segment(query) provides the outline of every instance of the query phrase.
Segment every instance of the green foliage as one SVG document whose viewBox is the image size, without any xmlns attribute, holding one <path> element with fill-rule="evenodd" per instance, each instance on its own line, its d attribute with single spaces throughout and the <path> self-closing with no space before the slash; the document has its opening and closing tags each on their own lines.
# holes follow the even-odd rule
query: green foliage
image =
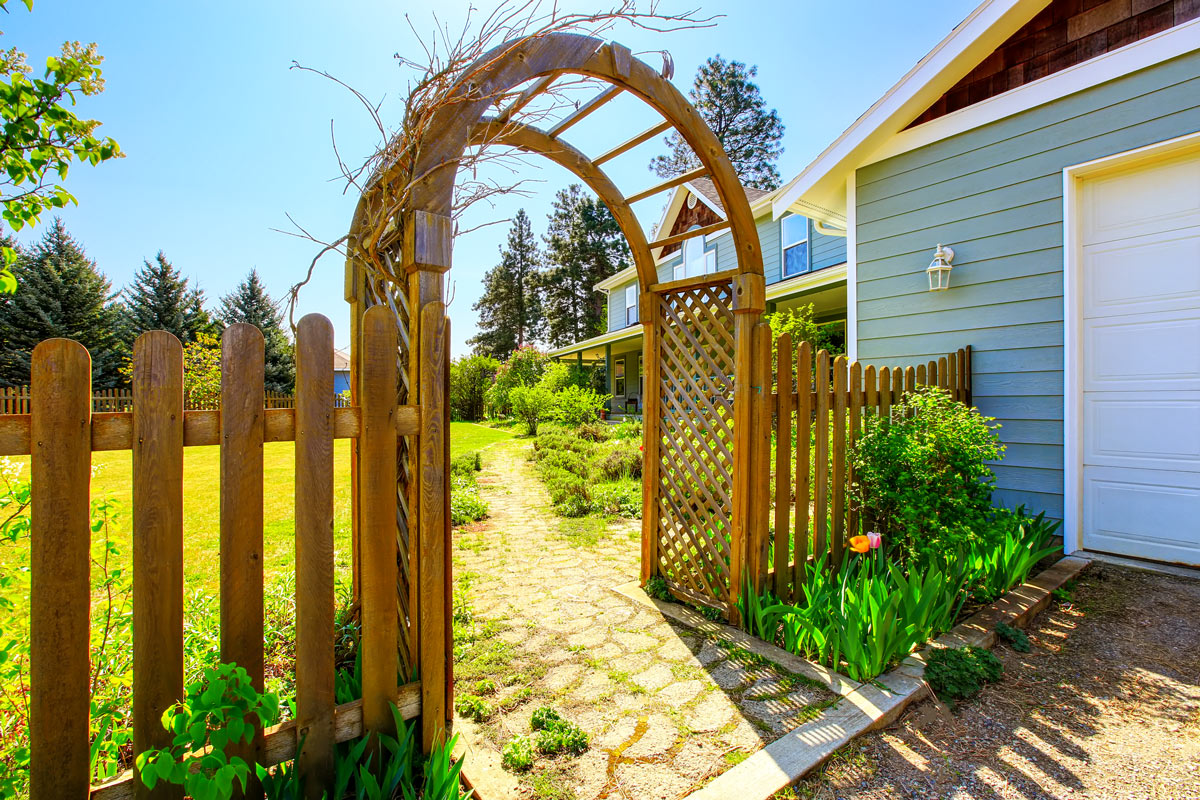
<svg viewBox="0 0 1200 800">
<path fill-rule="evenodd" d="M 221 358 L 220 339 L 215 335 L 204 331 L 197 333 L 195 339 L 185 345 L 183 354 L 184 368 L 184 397 L 186 406 L 190 408 L 219 409 L 221 392 L 220 378 L 221 374 Z"/>
<path fill-rule="evenodd" d="M 43 211 L 78 203 L 75 197 L 61 185 L 73 163 L 97 164 L 123 155 L 115 139 L 96 136 L 99 121 L 79 118 L 71 109 L 79 97 L 99 95 L 105 86 L 100 67 L 103 60 L 94 43 L 65 42 L 58 56 L 48 57 L 42 77 L 33 77 L 33 69 L 26 63 L 26 54 L 14 48 L 0 54 L 0 166 L 0 216 L 14 231 L 37 224 Z M 12 272 L 19 255 L 10 242 L 0 242 L 0 293 L 15 293 L 18 277 Z M 32 0 L 23 0 L 25 6 L 32 11 Z"/>
<path fill-rule="evenodd" d="M 889 548 L 907 558 L 942 557 L 946 554 L 981 541 L 990 531 L 994 477 L 985 462 L 1001 458 L 1004 451 L 991 418 L 983 417 L 977 411 L 951 399 L 947 392 L 933 387 L 919 387 L 893 408 L 889 419 L 866 415 L 862 435 L 851 454 L 857 480 L 852 489 L 853 499 L 863 507 L 872 509 Z"/>
<path fill-rule="evenodd" d="M 212 333 L 213 325 L 209 315 L 203 308 L 204 294 L 199 288 L 189 288 L 189 282 L 166 258 L 164 252 L 159 250 L 153 263 L 145 260 L 144 267 L 135 274 L 133 283 L 124 289 L 123 323 L 127 346 L 131 349 L 134 341 L 141 333 L 152 330 L 165 330 L 172 333 L 185 345 L 195 340 L 202 331 Z"/>
<path fill-rule="evenodd" d="M 450 403 L 452 417 L 457 420 L 476 421 L 483 419 L 486 409 L 488 390 L 492 385 L 501 366 L 500 362 L 493 358 L 482 355 L 474 355 L 460 358 L 452 362 L 450 368 Z"/>
<path fill-rule="evenodd" d="M 553 415 L 556 408 L 556 402 L 555 395 L 548 389 L 540 385 L 533 386 L 518 386 L 512 389 L 509 396 L 513 414 L 525 424 L 526 432 L 530 435 L 537 435 L 539 424 Z"/>
<path fill-rule="evenodd" d="M 596 464 L 597 470 L 604 480 L 616 481 L 627 478 L 641 479 L 644 459 L 640 446 L 633 443 L 620 442 L 597 459 Z"/>
<path fill-rule="evenodd" d="M 20 292 L 0 299 L 0 385 L 21 386 L 29 384 L 33 348 L 46 339 L 59 337 L 73 339 L 88 348 L 92 361 L 93 388 L 114 388 L 123 382 L 120 370 L 122 360 L 121 313 L 108 279 L 100 272 L 79 243 L 68 234 L 60 218 L 55 220 L 31 251 L 22 250 L 13 270 L 22 287 Z"/>
<path fill-rule="evenodd" d="M 530 387 L 538 384 L 551 362 L 548 355 L 531 345 L 517 347 L 496 372 L 494 384 L 487 390 L 487 405 L 492 415 L 509 414 L 512 410 L 510 396 L 512 390 L 519 386 Z"/>
<path fill-rule="evenodd" d="M 632 479 L 624 479 L 611 483 L 599 484 L 591 488 L 591 509 L 595 513 L 635 518 L 642 514 L 642 487 L 640 482 Z"/>
<path fill-rule="evenodd" d="M 540 707 L 531 714 L 531 728 L 537 732 L 536 749 L 543 754 L 552 755 L 562 752 L 578 755 L 586 751 L 588 747 L 588 736 L 575 724 L 563 719 L 557 711 L 549 707 Z"/>
<path fill-rule="evenodd" d="M 502 766 L 506 769 L 513 772 L 523 772 L 528 770 L 532 767 L 535 757 L 533 745 L 529 737 L 522 735 L 517 735 L 508 740 L 502 748 Z"/>
<path fill-rule="evenodd" d="M 456 711 L 462 716 L 478 722 L 484 721 L 490 717 L 494 710 L 491 704 L 483 698 L 475 694 L 464 693 L 457 696 L 455 704 Z"/>
<path fill-rule="evenodd" d="M 550 707 L 539 707 L 532 712 L 531 717 L 531 728 L 536 731 L 546 730 L 564 721 L 560 714 L 554 709 Z"/>
<path fill-rule="evenodd" d="M 1020 629 L 999 621 L 995 627 L 995 631 L 1000 638 L 1009 644 L 1012 649 L 1018 652 L 1027 653 L 1031 651 L 1031 643 L 1026 633 Z"/>
<path fill-rule="evenodd" d="M 268 769 L 259 764 L 255 764 L 255 773 L 262 788 L 265 800 L 304 800 L 304 781 L 294 762 L 290 761 L 281 763 L 272 768 Z"/>
<path fill-rule="evenodd" d="M 811 304 L 805 304 L 797 307 L 764 315 L 763 320 L 768 323 L 771 329 L 772 338 L 777 338 L 785 333 L 791 335 L 791 360 L 793 375 L 800 343 L 806 341 L 810 343 L 813 356 L 821 349 L 827 350 L 831 356 L 845 354 L 845 335 L 840 323 L 817 324 L 813 319 L 815 307 Z M 772 368 L 778 375 L 778 352 L 772 347 Z"/>
<path fill-rule="evenodd" d="M 627 418 L 619 424 L 611 428 L 611 438 L 619 440 L 634 440 L 640 443 L 643 438 L 643 422 L 639 419 L 631 419 Z"/>
<path fill-rule="evenodd" d="M 641 454 L 629 441 L 614 440 L 598 443 L 560 431 L 546 431 L 534 441 L 533 459 L 558 514 L 570 518 L 581 517 L 590 514 L 619 515 L 633 518 L 641 515 L 642 497 L 640 480 L 642 463 Z"/>
<path fill-rule="evenodd" d="M 565 427 L 577 429 L 594 422 L 599 418 L 600 410 L 605 408 L 612 395 L 600 395 L 589 388 L 582 388 L 576 385 L 567 385 L 555 394 L 555 416 Z"/>
<path fill-rule="evenodd" d="M 586 339 L 604 331 L 607 307 L 603 295 L 592 288 L 596 283 L 617 273 L 632 263 L 628 244 L 619 226 L 603 202 L 588 193 L 577 183 L 556 193 L 544 240 L 546 247 L 546 268 L 540 280 L 547 337 L 552 346 L 561 346 Z"/>
<path fill-rule="evenodd" d="M 500 360 L 507 359 L 517 349 L 527 345 L 539 337 L 544 326 L 541 293 L 538 281 L 542 258 L 525 209 L 519 209 L 513 220 L 506 244 L 500 251 L 500 262 L 484 275 L 482 295 L 472 308 L 478 313 L 478 333 L 467 342 L 479 354 Z"/>
<path fill-rule="evenodd" d="M 925 678 L 937 696 L 953 703 L 976 695 L 985 684 L 999 680 L 1003 670 L 1003 664 L 992 652 L 984 648 L 969 646 L 961 649 L 949 648 L 937 648 L 926 654 Z"/>
<path fill-rule="evenodd" d="M 784 126 L 776 110 L 767 108 L 759 87 L 753 80 L 757 74 L 757 67 L 734 61 L 727 61 L 718 54 L 708 59 L 698 69 L 689 97 L 704 121 L 720 141 L 743 185 L 770 191 L 780 185 L 780 175 L 776 162 L 783 150 L 781 143 L 784 132 Z M 680 175 L 700 166 L 700 162 L 678 131 L 673 131 L 664 141 L 670 149 L 669 154 L 656 156 L 650 163 L 650 168 L 663 178 Z"/>
<path fill-rule="evenodd" d="M 485 518 L 488 514 L 489 509 L 487 504 L 480 495 L 473 472 L 466 472 L 456 471 L 451 473 L 451 523 L 455 526 L 464 525 Z"/>
<path fill-rule="evenodd" d="M 481 453 L 477 451 L 462 453 L 453 457 L 450 464 L 450 469 L 452 473 L 459 473 L 471 476 L 482 469 L 482 462 Z"/>
<path fill-rule="evenodd" d="M 163 728 L 174 735 L 168 748 L 148 750 L 137 755 L 136 762 L 141 780 L 151 790 L 161 781 L 181 786 L 196 800 L 226 800 L 233 797 L 235 780 L 244 790 L 250 771 L 249 765 L 238 756 L 226 756 L 225 749 L 230 744 L 245 743 L 252 740 L 255 728 L 246 719 L 253 715 L 263 727 L 274 724 L 279 712 L 278 698 L 269 693 L 261 695 L 255 690 L 246 671 L 235 664 L 223 664 L 205 670 L 203 679 L 187 686 L 185 699 L 168 709 L 163 716 Z"/>
<path fill-rule="evenodd" d="M 221 298 L 216 317 L 226 326 L 236 323 L 246 323 L 254 325 L 262 331 L 265 341 L 265 390 L 289 394 L 293 392 L 295 380 L 295 366 L 293 348 L 283 329 L 283 320 L 277 304 L 269 295 L 256 270 L 252 269 L 245 280 L 238 285 L 231 293 Z"/>
<path fill-rule="evenodd" d="M 655 575 L 650 578 L 644 586 L 644 590 L 650 597 L 666 602 L 673 600 L 673 596 L 670 592 L 665 579 L 661 576 Z"/>
<path fill-rule="evenodd" d="M 1061 523 L 1045 521 L 1044 512 L 1033 518 L 1027 516 L 1022 505 L 1015 511 L 997 510 L 989 524 L 990 535 L 984 540 L 978 539 L 971 542 L 964 556 L 976 597 L 983 602 L 992 602 L 1010 589 L 1025 582 L 1035 565 L 1043 559 L 1059 551 L 1059 547 L 1049 542 Z"/>
</svg>

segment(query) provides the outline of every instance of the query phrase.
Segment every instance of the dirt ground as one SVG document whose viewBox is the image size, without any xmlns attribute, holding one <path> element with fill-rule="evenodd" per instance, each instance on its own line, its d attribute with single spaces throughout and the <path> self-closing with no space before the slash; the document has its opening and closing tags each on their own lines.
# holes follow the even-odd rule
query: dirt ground
<svg viewBox="0 0 1200 800">
<path fill-rule="evenodd" d="M 913 708 L 890 729 L 854 741 L 829 760 L 822 770 L 776 797 L 830 800 L 882 800 L 886 798 L 979 798 L 983 800 L 1060 798 L 1185 800 L 1200 798 L 1200 582 L 1096 564 L 1082 575 L 1067 597 L 1060 596 L 1029 628 L 1033 651 L 1023 655 L 1001 644 L 996 651 L 1006 666 L 1002 680 L 952 712 L 926 701 Z"/>
</svg>

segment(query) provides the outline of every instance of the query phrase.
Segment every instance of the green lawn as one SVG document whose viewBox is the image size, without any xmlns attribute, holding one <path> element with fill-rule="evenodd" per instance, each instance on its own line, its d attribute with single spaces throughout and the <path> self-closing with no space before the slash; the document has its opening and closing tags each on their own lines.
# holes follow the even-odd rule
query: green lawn
<svg viewBox="0 0 1200 800">
<path fill-rule="evenodd" d="M 185 581 L 191 586 L 202 586 L 215 592 L 217 588 L 220 505 L 219 480 L 219 447 L 186 447 L 184 458 L 184 537 Z M 264 445 L 264 566 L 269 577 L 294 570 L 294 445 L 289 442 L 277 442 Z M 114 524 L 115 539 L 128 559 L 131 524 L 131 451 L 106 451 L 93 454 L 92 499 L 108 498 L 120 503 L 121 511 Z M 335 483 L 334 507 L 335 561 L 339 576 L 348 581 L 350 569 L 350 515 L 349 440 L 337 440 L 334 447 Z M 511 437 L 511 433 L 470 423 L 455 422 L 450 425 L 451 455 L 468 452 Z M 10 460 L 23 466 L 23 476 L 28 477 L 28 456 Z"/>
</svg>

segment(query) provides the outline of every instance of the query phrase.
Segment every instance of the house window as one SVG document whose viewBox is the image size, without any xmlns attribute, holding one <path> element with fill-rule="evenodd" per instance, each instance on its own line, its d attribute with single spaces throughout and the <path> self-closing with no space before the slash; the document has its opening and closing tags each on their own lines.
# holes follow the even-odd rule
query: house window
<svg viewBox="0 0 1200 800">
<path fill-rule="evenodd" d="M 625 365 L 624 359 L 614 362 L 614 388 L 613 392 L 614 396 L 618 396 L 623 397 L 626 392 Z"/>
<path fill-rule="evenodd" d="M 789 277 L 809 271 L 808 218 L 791 214 L 782 220 L 783 266 L 783 277 Z"/>
<path fill-rule="evenodd" d="M 636 283 L 627 287 L 625 291 L 625 308 L 626 328 L 638 322 L 637 291 Z"/>
<path fill-rule="evenodd" d="M 685 241 L 683 245 L 681 262 L 673 268 L 673 279 L 679 279 L 689 277 L 695 277 L 716 271 L 716 250 L 706 249 L 706 240 L 704 236 L 697 236 Z M 693 226 L 693 230 L 699 226 Z"/>
</svg>

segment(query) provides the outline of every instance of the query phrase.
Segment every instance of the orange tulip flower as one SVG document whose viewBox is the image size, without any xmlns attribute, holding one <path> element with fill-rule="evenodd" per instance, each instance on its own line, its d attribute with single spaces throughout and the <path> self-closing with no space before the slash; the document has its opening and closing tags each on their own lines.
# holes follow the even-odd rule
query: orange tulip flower
<svg viewBox="0 0 1200 800">
<path fill-rule="evenodd" d="M 857 535 L 850 538 L 849 542 L 850 548 L 853 551 L 860 554 L 869 552 L 870 546 L 870 541 L 867 535 Z"/>
</svg>

